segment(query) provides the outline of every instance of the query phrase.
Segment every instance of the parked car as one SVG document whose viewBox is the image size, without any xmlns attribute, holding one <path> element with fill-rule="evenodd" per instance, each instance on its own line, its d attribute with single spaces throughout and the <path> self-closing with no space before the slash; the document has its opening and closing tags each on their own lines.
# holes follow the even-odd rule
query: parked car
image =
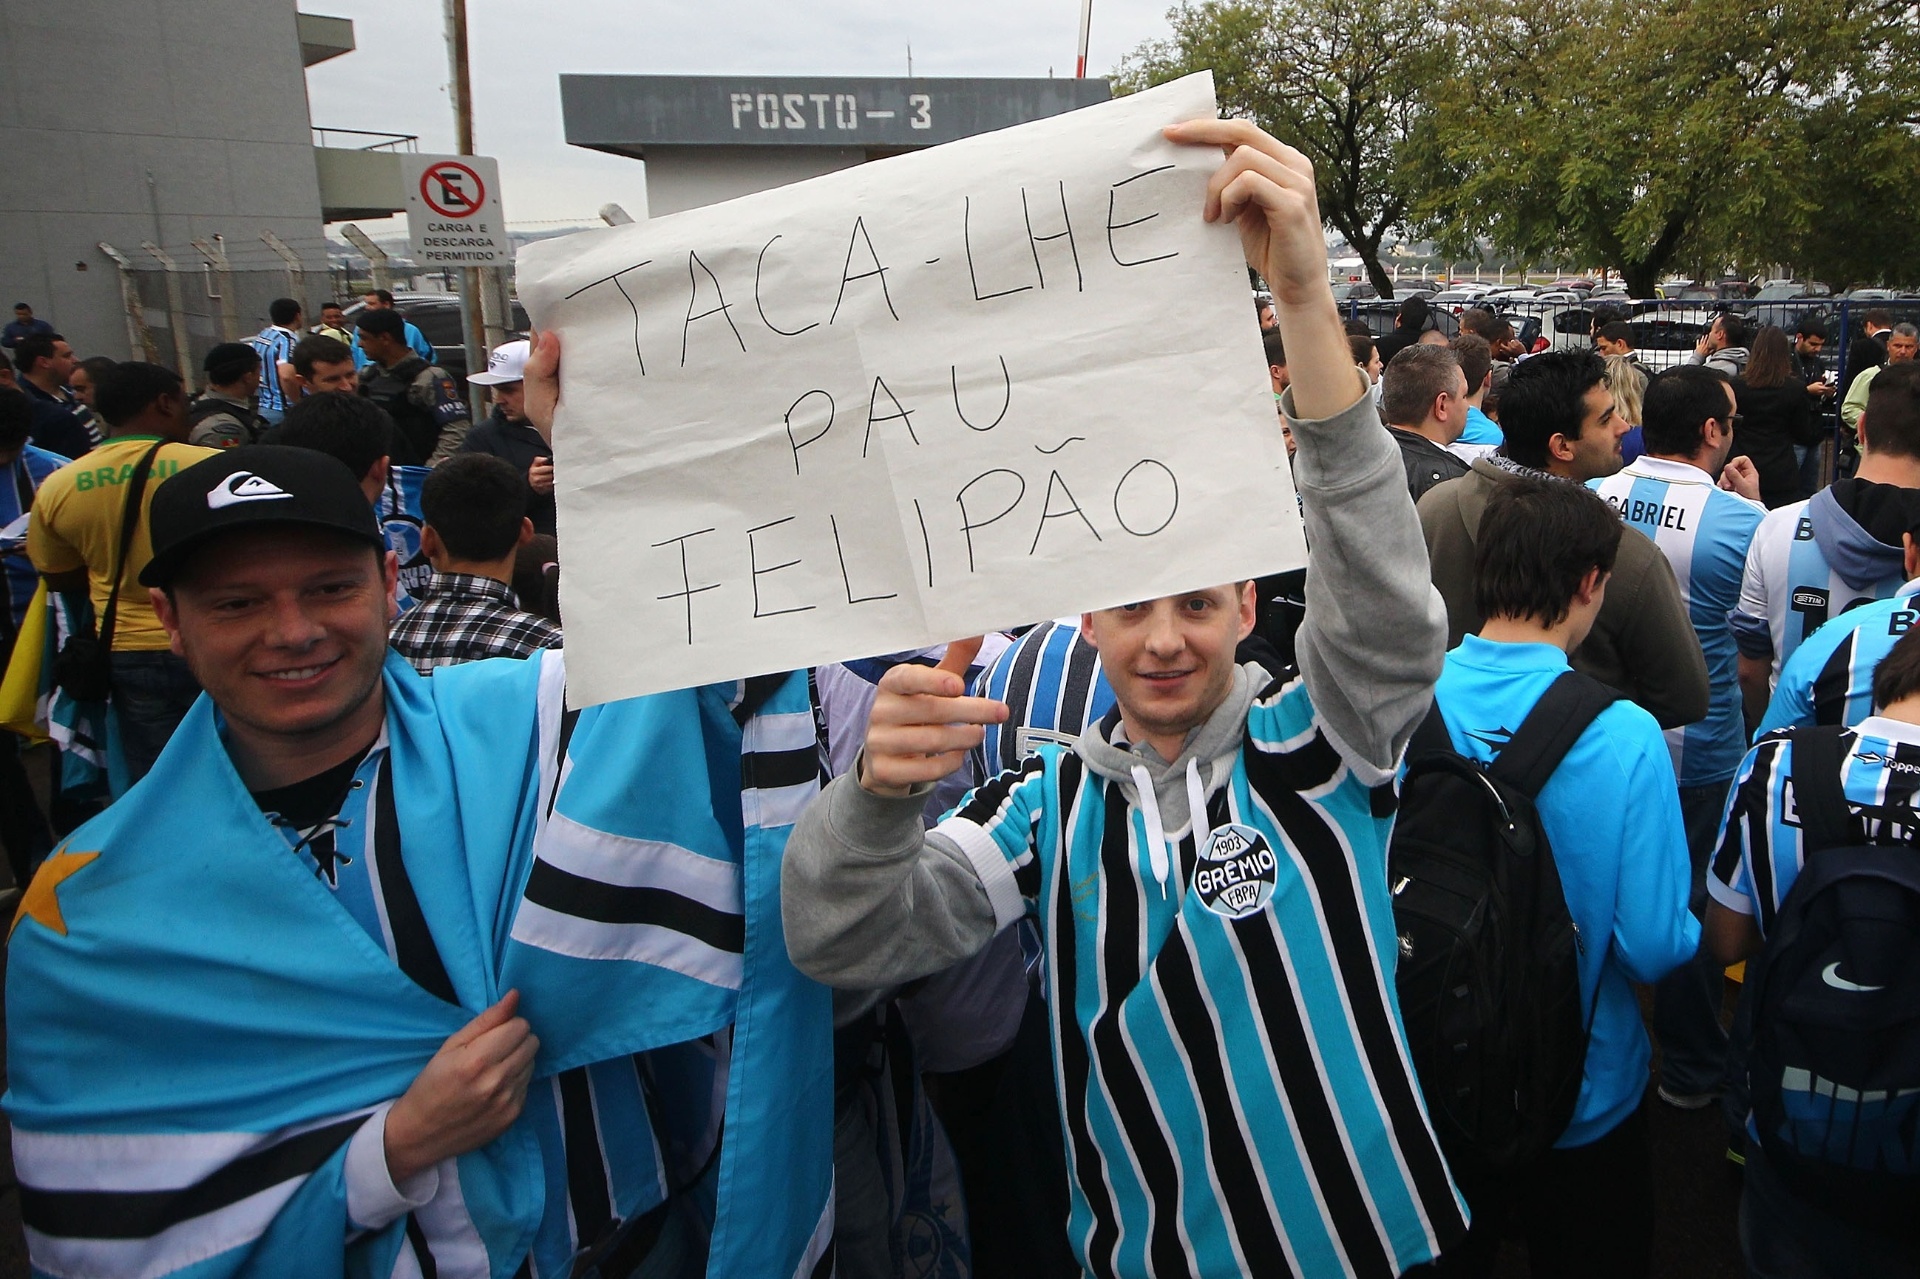
<svg viewBox="0 0 1920 1279">
<path fill-rule="evenodd" d="M 1757 302 L 1787 301 L 1831 297 L 1831 287 L 1819 282 L 1776 281 L 1768 281 L 1750 300 Z"/>
<path fill-rule="evenodd" d="M 1341 307 L 1343 318 L 1350 315 L 1366 323 L 1377 339 L 1393 331 L 1399 308 L 1399 301 L 1376 299 Z M 1458 320 L 1454 314 L 1444 309 L 1435 309 L 1431 315 L 1432 325 L 1450 338 L 1459 332 Z"/>
<path fill-rule="evenodd" d="M 1456 316 L 1483 297 L 1485 290 L 1470 288 L 1449 288 L 1433 295 L 1428 301 L 1437 309 L 1443 309 Z"/>
<path fill-rule="evenodd" d="M 435 362 L 462 387 L 469 372 L 462 338 L 461 298 L 457 295 L 433 293 L 396 292 L 394 307 L 419 328 L 436 352 Z M 511 302 L 509 340 L 528 337 L 531 321 L 517 298 Z M 349 326 L 366 305 L 359 301 L 345 310 Z"/>
</svg>

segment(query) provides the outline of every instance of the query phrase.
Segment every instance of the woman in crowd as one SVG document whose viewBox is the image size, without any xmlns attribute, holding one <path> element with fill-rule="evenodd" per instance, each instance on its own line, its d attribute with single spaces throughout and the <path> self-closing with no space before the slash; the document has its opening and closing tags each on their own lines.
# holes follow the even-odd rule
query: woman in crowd
<svg viewBox="0 0 1920 1279">
<path fill-rule="evenodd" d="M 1376 410 L 1379 405 L 1382 392 L 1382 376 L 1384 365 L 1379 353 L 1375 338 L 1370 334 L 1356 334 L 1349 332 L 1348 339 L 1351 353 L 1356 366 L 1365 372 L 1369 380 L 1369 393 Z"/>
<path fill-rule="evenodd" d="M 1383 370 L 1383 365 L 1378 353 L 1376 341 L 1371 334 L 1361 335 L 1349 334 L 1348 338 L 1352 357 L 1356 365 L 1366 372 L 1371 384 L 1378 384 Z"/>
<path fill-rule="evenodd" d="M 1791 343 L 1782 328 L 1768 324 L 1755 337 L 1743 378 L 1735 382 L 1738 420 L 1734 428 L 1733 454 L 1749 456 L 1759 473 L 1762 502 L 1771 509 L 1807 498 L 1793 446 L 1818 444 L 1820 436 L 1803 380 L 1794 376 Z"/>
<path fill-rule="evenodd" d="M 1624 356 L 1606 356 L 1606 385 L 1616 405 L 1616 413 L 1630 425 L 1630 429 L 1622 439 L 1623 462 L 1630 464 L 1645 452 L 1641 429 L 1643 400 L 1647 381 L 1646 373 L 1632 360 Z"/>
</svg>

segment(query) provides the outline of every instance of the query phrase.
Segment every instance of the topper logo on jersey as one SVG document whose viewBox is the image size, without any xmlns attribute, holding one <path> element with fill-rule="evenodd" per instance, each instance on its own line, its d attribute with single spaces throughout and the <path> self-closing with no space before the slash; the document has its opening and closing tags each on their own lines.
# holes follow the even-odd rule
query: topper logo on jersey
<svg viewBox="0 0 1920 1279">
<path fill-rule="evenodd" d="M 271 482 L 250 472 L 240 471 L 227 477 L 208 492 L 206 501 L 209 509 L 219 509 L 240 503 L 291 498 L 291 494 Z"/>
<path fill-rule="evenodd" d="M 1212 830 L 1201 853 L 1201 863 L 1196 869 L 1193 885 L 1208 910 L 1230 919 L 1242 919 L 1264 907 L 1273 895 L 1277 876 L 1276 858 L 1263 834 L 1249 827 L 1235 823 Z"/>
</svg>

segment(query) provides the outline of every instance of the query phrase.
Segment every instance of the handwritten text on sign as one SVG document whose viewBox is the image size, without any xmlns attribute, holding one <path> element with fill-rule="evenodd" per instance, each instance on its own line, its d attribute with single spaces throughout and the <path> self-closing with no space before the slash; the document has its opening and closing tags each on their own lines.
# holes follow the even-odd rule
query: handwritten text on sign
<svg viewBox="0 0 1920 1279">
<path fill-rule="evenodd" d="M 1205 184 L 1220 154 L 1164 142 L 1161 125 L 1214 113 L 1210 77 L 1200 75 L 1133 97 L 643 224 L 536 244 L 520 254 L 518 281 L 537 323 L 563 335 L 563 397 L 555 432 L 571 696 L 582 703 L 915 647 L 966 634 L 1277 571 L 1305 559 L 1236 232 L 1201 222 Z"/>
</svg>

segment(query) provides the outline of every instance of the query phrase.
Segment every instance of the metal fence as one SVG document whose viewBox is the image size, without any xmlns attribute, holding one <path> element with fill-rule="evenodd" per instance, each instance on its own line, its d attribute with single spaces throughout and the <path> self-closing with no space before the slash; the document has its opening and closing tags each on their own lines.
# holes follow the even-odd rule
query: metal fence
<svg viewBox="0 0 1920 1279">
<path fill-rule="evenodd" d="M 1775 302 L 1686 300 L 1633 301 L 1613 298 L 1550 301 L 1503 297 L 1474 302 L 1434 304 L 1434 325 L 1450 335 L 1458 331 L 1460 314 L 1471 305 L 1489 306 L 1512 326 L 1516 336 L 1530 352 L 1544 338 L 1549 349 L 1587 349 L 1596 325 L 1618 320 L 1628 323 L 1634 348 L 1642 364 L 1655 371 L 1685 362 L 1719 313 L 1739 313 L 1754 329 L 1775 324 L 1792 337 L 1807 314 L 1820 316 L 1829 334 L 1821 359 L 1830 384 L 1844 388 L 1852 371 L 1848 359 L 1852 342 L 1863 334 L 1865 313 L 1879 309 L 1891 315 L 1893 323 L 1920 323 L 1920 296 L 1882 300 L 1834 299 L 1799 299 Z M 1400 302 L 1365 299 L 1341 304 L 1349 319 L 1363 321 L 1379 336 L 1391 331 Z M 1839 395 L 1824 407 L 1831 427 L 1837 429 Z"/>
<path fill-rule="evenodd" d="M 123 349 L 78 354 L 144 359 L 180 370 L 197 387 L 204 357 L 212 347 L 224 341 L 245 340 L 269 325 L 268 308 L 273 300 L 289 296 L 301 301 L 308 323 L 317 322 L 320 304 L 350 295 L 347 274 L 340 269 L 309 270 L 296 255 L 293 263 L 270 267 L 251 264 L 243 268 L 227 264 L 224 245 L 197 242 L 188 255 L 140 247 L 138 259 L 107 243 L 100 246 L 118 268 L 127 335 Z"/>
</svg>

